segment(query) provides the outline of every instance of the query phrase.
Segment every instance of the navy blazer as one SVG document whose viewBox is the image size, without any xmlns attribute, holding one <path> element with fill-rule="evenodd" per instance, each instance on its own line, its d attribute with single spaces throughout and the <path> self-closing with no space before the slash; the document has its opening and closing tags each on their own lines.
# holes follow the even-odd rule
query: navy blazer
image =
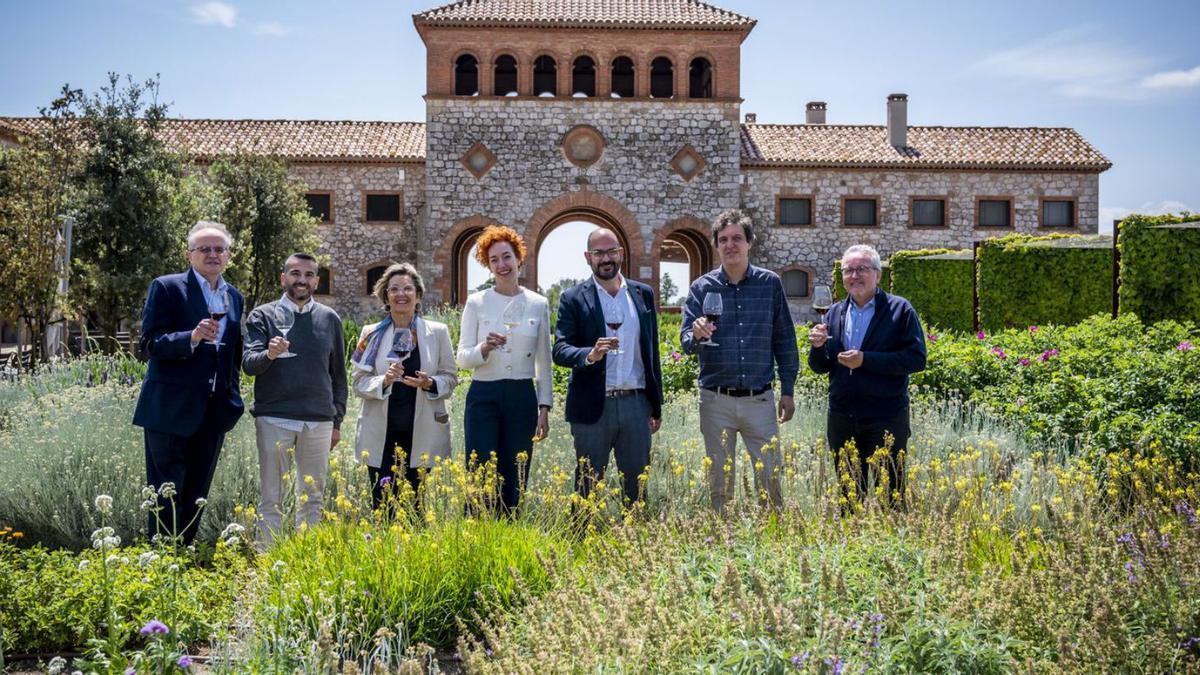
<svg viewBox="0 0 1200 675">
<path fill-rule="evenodd" d="M 906 299 L 877 289 L 875 297 L 875 311 L 864 337 L 861 350 L 865 359 L 860 367 L 852 371 L 837 361 L 837 354 L 844 351 L 843 334 L 850 298 L 833 305 L 822 320 L 829 328 L 829 339 L 822 348 L 809 348 L 808 365 L 816 372 L 830 374 L 829 403 L 831 411 L 850 416 L 868 418 L 888 417 L 898 413 L 908 405 L 908 375 L 926 369 L 926 347 L 922 326 L 914 308 Z"/>
<path fill-rule="evenodd" d="M 201 320 L 210 317 L 204 293 L 191 269 L 183 273 L 161 276 L 151 283 L 142 316 L 142 331 L 139 343 L 140 352 L 149 358 L 148 368 L 134 413 L 133 424 L 152 431 L 187 437 L 198 432 L 209 406 L 214 406 L 213 413 L 222 433 L 231 430 L 245 410 L 240 391 L 239 367 L 242 350 L 242 320 L 244 309 L 244 297 L 231 284 L 228 288 L 231 302 L 220 350 L 204 341 L 193 350 L 191 346 L 191 332 Z"/>
<path fill-rule="evenodd" d="M 605 404 L 607 358 L 589 365 L 585 359 L 598 339 L 608 336 L 598 295 L 600 291 L 593 276 L 565 291 L 560 297 L 552 356 L 555 364 L 572 369 L 566 398 L 565 417 L 568 422 L 592 424 L 599 420 Z M 645 392 L 650 404 L 652 418 L 662 418 L 662 378 L 659 351 L 658 325 L 653 291 L 649 285 L 626 278 L 626 285 L 636 308 L 640 326 L 639 347 L 645 374 Z"/>
</svg>

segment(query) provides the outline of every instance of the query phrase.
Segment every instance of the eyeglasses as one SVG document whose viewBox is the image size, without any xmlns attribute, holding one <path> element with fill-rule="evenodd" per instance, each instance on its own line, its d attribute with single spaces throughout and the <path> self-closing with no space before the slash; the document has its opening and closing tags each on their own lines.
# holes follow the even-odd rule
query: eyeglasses
<svg viewBox="0 0 1200 675">
<path fill-rule="evenodd" d="M 875 268 L 870 266 L 854 266 L 856 267 L 843 268 L 842 271 L 843 276 L 865 275 L 875 270 Z"/>
<path fill-rule="evenodd" d="M 202 253 L 204 255 L 208 255 L 214 253 L 218 255 L 221 255 L 232 250 L 231 248 L 223 246 L 198 246 L 190 249 L 190 251 Z"/>
<path fill-rule="evenodd" d="M 596 249 L 588 251 L 590 255 L 595 258 L 614 258 L 622 252 L 622 247 L 616 247 L 611 249 L 603 250 Z"/>
</svg>

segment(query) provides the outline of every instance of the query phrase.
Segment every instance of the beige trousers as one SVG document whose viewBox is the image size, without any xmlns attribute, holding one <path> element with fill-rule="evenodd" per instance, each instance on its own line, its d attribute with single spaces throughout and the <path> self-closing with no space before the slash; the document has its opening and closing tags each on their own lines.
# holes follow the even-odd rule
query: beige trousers
<svg viewBox="0 0 1200 675">
<path fill-rule="evenodd" d="M 774 391 L 769 390 L 757 396 L 734 397 L 707 390 L 700 389 L 700 424 L 707 456 L 711 463 L 709 470 L 710 491 L 713 508 L 722 514 L 734 493 L 736 482 L 736 457 L 737 435 L 740 434 L 750 457 L 755 491 L 761 504 L 779 505 L 782 501 L 780 473 L 782 469 L 781 454 L 777 443 L 763 450 L 779 433 Z"/>
<path fill-rule="evenodd" d="M 333 426 L 332 422 L 321 422 L 298 433 L 256 418 L 256 433 L 260 472 L 261 494 L 258 510 L 259 520 L 256 536 L 257 543 L 264 547 L 270 544 L 281 527 L 283 514 L 280 505 L 285 473 L 294 483 L 297 500 L 296 524 L 316 525 L 321 519 L 324 489 L 328 468 Z M 292 472 L 293 456 L 296 471 Z"/>
</svg>

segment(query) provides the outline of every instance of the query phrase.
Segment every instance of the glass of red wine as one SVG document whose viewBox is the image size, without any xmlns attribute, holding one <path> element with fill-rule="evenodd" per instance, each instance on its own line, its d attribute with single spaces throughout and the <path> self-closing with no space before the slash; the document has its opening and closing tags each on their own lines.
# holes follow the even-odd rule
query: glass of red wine
<svg viewBox="0 0 1200 675">
<path fill-rule="evenodd" d="M 274 315 L 274 322 L 276 328 L 284 339 L 287 339 L 288 332 L 293 328 L 295 321 L 295 312 L 288 306 L 282 302 L 276 304 Z M 290 348 L 277 356 L 277 358 L 291 358 L 297 354 L 290 352 Z"/>
<path fill-rule="evenodd" d="M 708 292 L 704 297 L 702 311 L 709 324 L 714 332 L 717 328 L 718 321 L 723 313 L 723 302 L 721 294 L 717 292 Z M 711 338 L 704 340 L 702 339 L 700 344 L 706 346 L 718 346 L 720 345 Z"/>
<path fill-rule="evenodd" d="M 207 304 L 210 317 L 213 321 L 219 323 L 227 314 L 231 303 L 227 289 L 222 288 L 209 295 Z M 208 342 L 218 348 L 224 344 L 215 339 Z"/>
<path fill-rule="evenodd" d="M 386 356 L 386 360 L 392 363 L 400 363 L 407 359 L 413 350 L 414 344 L 411 328 L 406 327 L 396 329 L 394 335 L 391 349 Z"/>
<path fill-rule="evenodd" d="M 812 302 L 812 307 L 822 319 L 830 308 L 832 304 L 832 296 L 830 288 L 824 285 L 814 286 Z"/>
<path fill-rule="evenodd" d="M 605 324 L 611 333 L 609 337 L 618 337 L 618 332 L 625 319 L 624 310 L 620 301 L 604 305 L 603 310 Z M 622 355 L 623 351 L 619 347 L 611 350 L 607 353 L 615 355 Z"/>
</svg>

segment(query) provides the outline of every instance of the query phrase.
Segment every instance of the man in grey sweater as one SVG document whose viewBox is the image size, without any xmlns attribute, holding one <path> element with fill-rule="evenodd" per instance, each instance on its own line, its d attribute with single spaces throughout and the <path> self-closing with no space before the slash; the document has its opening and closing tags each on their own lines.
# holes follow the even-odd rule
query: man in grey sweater
<svg viewBox="0 0 1200 675">
<path fill-rule="evenodd" d="M 255 419 L 261 483 L 256 540 L 261 548 L 271 544 L 282 523 L 280 501 L 286 475 L 294 482 L 297 500 L 296 527 L 313 526 L 320 521 L 330 452 L 340 439 L 340 425 L 346 411 L 348 388 L 341 318 L 330 308 L 312 299 L 319 280 L 318 261 L 308 253 L 296 253 L 287 258 L 280 278 L 285 294 L 277 301 L 258 306 L 246 318 L 242 368 L 247 375 L 254 376 L 254 401 L 250 410 Z M 292 475 L 293 455 L 296 469 Z"/>
</svg>

